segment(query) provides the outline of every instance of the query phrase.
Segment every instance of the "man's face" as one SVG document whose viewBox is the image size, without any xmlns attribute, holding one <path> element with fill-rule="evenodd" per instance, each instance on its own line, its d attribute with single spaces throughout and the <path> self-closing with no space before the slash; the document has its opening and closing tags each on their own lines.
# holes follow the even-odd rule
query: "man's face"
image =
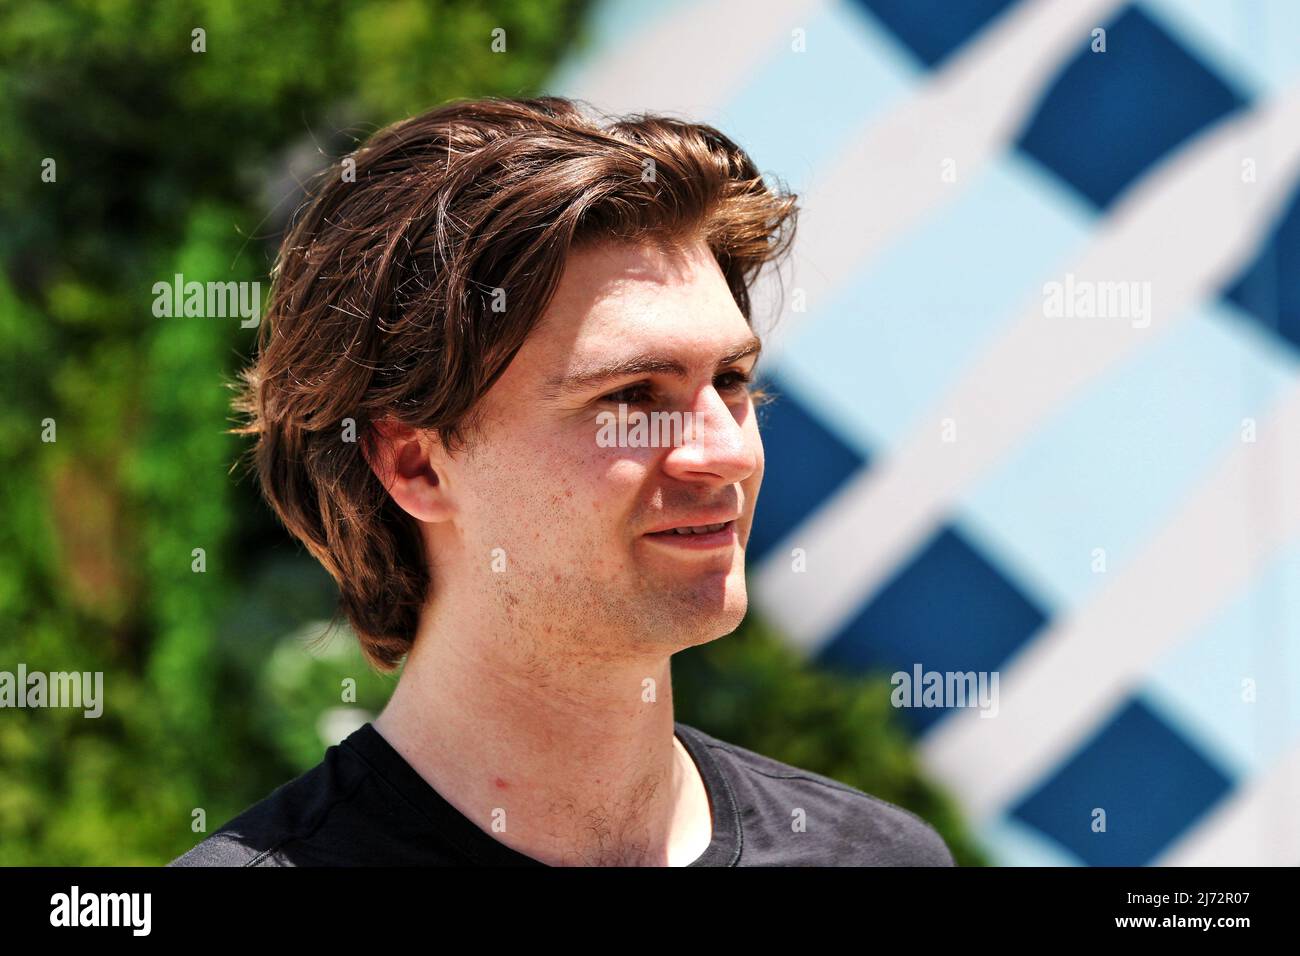
<svg viewBox="0 0 1300 956">
<path fill-rule="evenodd" d="M 747 380 L 754 370 L 757 342 L 706 245 L 699 243 L 678 254 L 648 246 L 602 245 L 571 254 L 552 305 L 503 375 L 483 399 L 483 433 L 446 466 L 455 512 L 434 543 L 435 553 L 468 562 L 463 570 L 473 589 L 497 603 L 497 610 L 540 635 L 573 637 L 585 653 L 619 656 L 636 643 L 681 649 L 734 631 L 747 609 L 743 557 L 765 464 Z M 630 433 L 639 413 L 691 412 L 695 439 L 671 447 L 608 443 L 613 433 L 601 423 L 618 416 L 623 403 Z M 704 537 L 659 532 L 667 528 L 726 523 L 725 530 Z"/>
</svg>

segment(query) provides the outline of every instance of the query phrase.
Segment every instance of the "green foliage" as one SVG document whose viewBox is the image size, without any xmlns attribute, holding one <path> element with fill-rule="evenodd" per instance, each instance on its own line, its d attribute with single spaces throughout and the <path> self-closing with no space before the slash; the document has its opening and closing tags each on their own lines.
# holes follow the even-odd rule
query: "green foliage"
<svg viewBox="0 0 1300 956">
<path fill-rule="evenodd" d="M 152 286 L 177 274 L 202 281 L 266 282 L 278 230 L 291 210 L 304 153 L 322 166 L 379 125 L 454 97 L 537 93 L 557 58 L 577 38 L 584 3 L 572 0 L 429 2 L 425 0 L 329 0 L 309 6 L 200 0 L 166 3 L 77 1 L 0 5 L 0 222 L 0 363 L 4 391 L 0 417 L 0 669 L 104 671 L 105 712 L 93 720 L 74 710 L 6 711 L 0 721 L 0 864 L 160 864 L 205 835 L 190 828 L 195 809 L 206 812 L 208 832 L 319 759 L 325 742 L 383 707 L 394 678 L 369 672 L 346 630 L 318 643 L 334 601 L 333 585 L 273 522 L 248 480 L 231 471 L 241 448 L 229 435 L 228 384 L 255 334 L 234 319 L 154 317 Z M 904 740 L 868 692 L 806 673 L 769 645 L 736 640 L 718 646 L 728 676 L 680 692 L 683 720 L 703 706 L 702 727 L 899 800 L 946 826 L 953 818 L 917 777 Z M 507 29 L 507 53 L 491 52 L 492 28 Z M 194 29 L 205 30 L 206 52 L 192 51 Z M 55 182 L 41 180 L 46 159 L 55 162 Z M 356 701 L 343 700 L 347 680 L 356 681 Z M 203 549 L 205 568 L 195 571 L 194 549 Z M 41 440 L 50 420 L 57 440 Z"/>
<path fill-rule="evenodd" d="M 536 93 L 572 35 L 583 4 L 565 0 L 532 3 L 327 0 L 311 7 L 216 0 L 162 4 L 83 2 L 0 5 L 0 173 L 7 185 L 0 195 L 0 348 L 5 393 L 0 408 L 0 512 L 0 667 L 104 672 L 105 714 L 93 720 L 69 711 L 7 711 L 0 723 L 0 864 L 149 864 L 172 858 L 201 837 L 189 829 L 193 809 L 205 809 L 210 829 L 320 758 L 320 715 L 341 706 L 340 680 L 355 678 L 359 711 L 378 712 L 392 682 L 367 671 L 357 652 L 317 659 L 294 637 L 306 622 L 330 615 L 334 594 L 318 568 L 286 542 L 248 483 L 230 476 L 240 447 L 229 435 L 228 383 L 255 333 L 232 319 L 154 317 L 152 285 L 179 272 L 198 281 L 266 281 L 278 226 L 291 210 L 304 145 L 322 166 L 318 146 L 342 154 L 372 128 L 456 96 Z M 507 53 L 493 53 L 491 29 L 507 30 Z M 192 50 L 194 29 L 204 29 L 205 52 Z M 41 441 L 45 421 L 54 420 L 55 442 Z M 41 179 L 47 158 L 54 161 L 54 182 Z M 200 547 L 207 567 L 196 573 L 192 555 Z M 336 135 L 340 116 L 354 128 Z"/>
</svg>

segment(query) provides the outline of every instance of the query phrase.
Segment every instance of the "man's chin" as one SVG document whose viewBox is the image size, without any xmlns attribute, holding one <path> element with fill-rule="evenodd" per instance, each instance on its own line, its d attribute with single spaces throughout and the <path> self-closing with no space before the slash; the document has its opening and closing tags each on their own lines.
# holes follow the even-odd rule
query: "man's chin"
<svg viewBox="0 0 1300 956">
<path fill-rule="evenodd" d="M 746 614 L 748 602 L 744 574 L 732 572 L 714 574 L 708 582 L 698 582 L 692 587 L 679 590 L 675 608 L 676 628 L 683 647 L 706 643 L 731 633 L 739 627 Z"/>
</svg>

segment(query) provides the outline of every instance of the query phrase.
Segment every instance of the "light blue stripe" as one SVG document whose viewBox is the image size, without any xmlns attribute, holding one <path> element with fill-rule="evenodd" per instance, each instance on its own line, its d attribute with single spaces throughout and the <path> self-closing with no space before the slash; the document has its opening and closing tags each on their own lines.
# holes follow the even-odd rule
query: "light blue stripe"
<svg viewBox="0 0 1300 956">
<path fill-rule="evenodd" d="M 895 39 L 840 3 L 835 3 L 801 26 L 806 30 L 806 51 L 793 52 L 789 33 L 779 35 L 768 60 L 754 74 L 751 82 L 711 120 L 743 146 L 763 171 L 772 171 L 797 191 L 806 187 L 818 171 L 834 162 L 846 143 L 861 129 L 914 87 L 921 73 Z"/>
<path fill-rule="evenodd" d="M 1012 568 L 1032 568 L 1036 587 L 1049 589 L 1057 608 L 1081 605 L 1111 575 L 1122 572 L 1155 531 L 1176 512 L 1185 494 L 1239 444 L 1243 418 L 1259 418 L 1297 375 L 1295 360 L 1257 335 L 1252 324 L 1225 305 L 1209 302 L 1127 361 L 1096 380 L 967 493 L 961 509 L 963 522 L 980 529 L 985 546 Z M 1092 549 L 1106 549 L 1106 574 L 1093 573 Z"/>
<path fill-rule="evenodd" d="M 974 829 L 973 835 L 995 864 L 1001 866 L 1076 867 L 1084 865 L 1084 861 L 1035 828 L 1019 822 L 1013 818 L 999 814 L 988 822 Z"/>
<path fill-rule="evenodd" d="M 921 421 L 957 375 L 1041 293 L 1042 277 L 1059 270 L 1087 240 L 1092 219 L 1086 207 L 1043 176 L 1035 165 L 1009 152 L 994 161 L 945 208 L 885 250 L 830 302 L 811 302 L 808 324 L 792 334 L 778 366 L 796 378 L 830 415 L 835 429 L 867 446 L 894 446 L 918 428 L 939 429 L 939 421 Z M 981 240 L 996 231 L 998 243 Z"/>
<path fill-rule="evenodd" d="M 647 3 L 642 0 L 601 0 L 592 10 L 588 35 L 592 38 L 593 44 L 610 45 L 621 43 L 634 37 L 659 22 L 675 17 L 694 4 L 689 0 L 657 0 L 653 3 Z"/>
<path fill-rule="evenodd" d="M 781 392 L 794 400 L 842 443 L 859 454 L 865 460 L 870 460 L 880 446 L 879 437 L 870 435 L 865 429 L 847 429 L 843 427 L 844 420 L 841 409 L 836 405 L 836 396 L 825 388 L 824 376 L 817 374 L 810 374 L 810 370 L 802 366 L 791 364 L 779 364 Z"/>
<path fill-rule="evenodd" d="M 1289 0 L 1144 0 L 1139 5 L 1183 46 L 1213 71 L 1253 98 L 1278 93 L 1290 84 L 1300 66 L 1300 3 Z M 1116 37 L 1113 42 L 1122 42 L 1122 37 Z"/>
<path fill-rule="evenodd" d="M 1184 642 L 1155 661 L 1143 694 L 1165 719 L 1243 779 L 1265 772 L 1300 741 L 1300 543 L 1299 539 L 1286 548 L 1247 589 Z M 1242 681 L 1247 677 L 1255 682 L 1256 703 L 1245 703 L 1242 698 Z M 1295 493 L 1292 489 L 1273 488 L 1272 494 Z"/>
</svg>

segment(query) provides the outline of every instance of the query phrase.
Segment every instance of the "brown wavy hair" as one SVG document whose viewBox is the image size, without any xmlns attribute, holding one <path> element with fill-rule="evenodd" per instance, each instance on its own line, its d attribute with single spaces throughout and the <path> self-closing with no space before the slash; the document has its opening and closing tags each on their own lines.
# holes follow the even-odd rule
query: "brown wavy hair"
<svg viewBox="0 0 1300 956">
<path fill-rule="evenodd" d="M 238 433 L 256 437 L 250 455 L 263 493 L 278 516 L 338 583 L 342 607 L 372 667 L 393 670 L 410 649 L 430 584 L 418 523 L 393 502 L 370 466 L 377 449 L 375 423 L 384 420 L 435 433 L 450 450 L 474 435 L 476 405 L 512 360 L 552 298 L 569 251 L 600 241 L 652 242 L 664 246 L 699 237 L 708 243 L 742 314 L 751 322 L 750 287 L 762 267 L 784 255 L 793 239 L 798 197 L 784 188 L 770 189 L 743 149 L 713 127 L 645 113 L 603 123 L 588 117 L 574 100 L 547 96 L 524 99 L 489 98 L 456 101 L 382 129 L 344 160 L 347 176 L 338 165 L 325 169 L 282 240 L 254 359 L 237 383 Z M 493 310 L 494 290 L 504 290 L 506 310 Z M 349 419 L 356 440 L 344 440 Z"/>
</svg>

